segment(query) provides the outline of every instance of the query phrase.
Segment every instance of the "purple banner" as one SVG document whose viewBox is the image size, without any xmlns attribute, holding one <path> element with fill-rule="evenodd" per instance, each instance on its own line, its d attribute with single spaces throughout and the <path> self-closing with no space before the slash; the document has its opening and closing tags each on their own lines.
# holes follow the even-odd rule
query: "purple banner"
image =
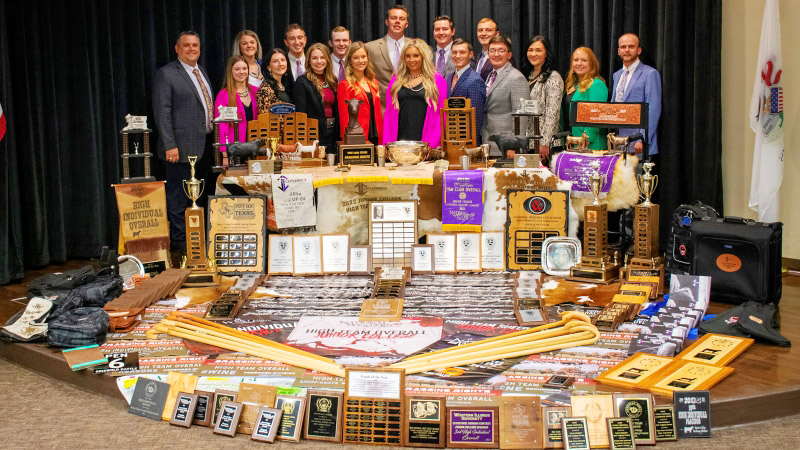
<svg viewBox="0 0 800 450">
<path fill-rule="evenodd" d="M 489 410 L 473 409 L 475 410 L 450 410 L 450 416 L 451 440 L 454 444 L 477 443 L 494 443 L 494 419 L 495 411 Z"/>
<path fill-rule="evenodd" d="M 562 180 L 572 181 L 572 191 L 591 193 L 590 182 L 589 178 L 592 174 L 593 170 L 589 164 L 593 161 L 600 161 L 599 173 L 604 177 L 601 192 L 607 194 L 610 190 L 613 177 L 613 172 L 617 161 L 620 155 L 600 155 L 584 154 L 568 152 L 562 152 L 557 155 L 553 167 L 555 174 Z"/>
<path fill-rule="evenodd" d="M 442 217 L 443 231 L 481 231 L 483 204 L 483 170 L 448 170 L 443 173 Z"/>
</svg>

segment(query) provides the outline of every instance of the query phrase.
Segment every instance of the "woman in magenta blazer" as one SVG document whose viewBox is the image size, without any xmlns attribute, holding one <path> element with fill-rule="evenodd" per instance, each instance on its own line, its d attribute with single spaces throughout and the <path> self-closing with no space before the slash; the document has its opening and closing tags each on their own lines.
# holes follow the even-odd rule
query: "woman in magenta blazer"
<svg viewBox="0 0 800 450">
<path fill-rule="evenodd" d="M 447 93 L 447 85 L 443 77 L 437 73 L 433 65 L 430 47 L 421 39 L 406 39 L 397 68 L 397 73 L 388 83 L 386 95 L 386 110 L 384 114 L 383 144 L 399 140 L 408 140 L 425 141 L 433 148 L 441 146 L 441 115 Z"/>
<path fill-rule="evenodd" d="M 239 119 L 243 119 L 238 125 L 238 137 L 240 142 L 247 142 L 247 122 L 256 119 L 258 115 L 258 109 L 256 99 L 257 88 L 248 83 L 249 69 L 247 62 L 241 54 L 229 58 L 226 66 L 224 82 L 216 98 L 214 109 L 214 117 L 219 117 L 219 107 L 236 106 Z M 226 148 L 225 144 L 234 142 L 234 125 L 227 123 L 219 123 L 220 148 L 224 156 L 223 165 L 227 166 Z"/>
</svg>

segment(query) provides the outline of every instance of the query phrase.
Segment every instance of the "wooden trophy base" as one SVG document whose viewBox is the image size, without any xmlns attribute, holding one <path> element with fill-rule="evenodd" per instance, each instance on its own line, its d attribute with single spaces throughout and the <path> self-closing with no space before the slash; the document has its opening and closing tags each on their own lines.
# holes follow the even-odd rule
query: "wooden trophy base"
<svg viewBox="0 0 800 450">
<path fill-rule="evenodd" d="M 566 279 L 570 281 L 578 281 L 602 284 L 609 284 L 619 279 L 621 266 L 613 262 L 607 257 L 603 259 L 584 257 L 582 263 L 570 268 L 570 274 Z"/>
<path fill-rule="evenodd" d="M 240 165 L 238 166 L 229 166 L 225 169 L 224 176 L 248 176 L 248 165 Z"/>
<path fill-rule="evenodd" d="M 208 287 L 219 286 L 219 274 L 215 271 L 198 269 L 194 269 L 187 267 L 193 271 L 191 273 L 182 285 L 185 287 Z"/>
<path fill-rule="evenodd" d="M 664 290 L 664 282 L 665 272 L 662 257 L 652 258 L 638 258 L 634 257 L 629 260 L 627 265 L 623 267 L 620 273 L 621 278 L 627 281 L 636 282 L 644 282 L 657 283 L 658 289 L 657 294 L 663 294 Z"/>
</svg>

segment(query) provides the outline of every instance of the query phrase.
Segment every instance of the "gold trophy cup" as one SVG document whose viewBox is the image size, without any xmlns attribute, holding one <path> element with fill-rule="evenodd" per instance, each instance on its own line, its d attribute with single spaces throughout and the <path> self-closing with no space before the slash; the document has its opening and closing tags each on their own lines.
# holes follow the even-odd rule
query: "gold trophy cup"
<svg viewBox="0 0 800 450">
<path fill-rule="evenodd" d="M 199 271 L 206 272 L 209 268 L 206 245 L 204 209 L 197 205 L 197 201 L 204 191 L 204 180 L 200 180 L 195 177 L 196 172 L 195 167 L 198 157 L 189 155 L 188 159 L 190 166 L 190 180 L 183 180 L 183 188 L 186 195 L 192 202 L 192 206 L 185 210 L 186 248 L 186 256 L 182 264 L 182 268 L 192 269 L 194 272 Z"/>
<path fill-rule="evenodd" d="M 267 137 L 266 140 L 268 145 L 271 150 L 271 155 L 269 159 L 274 160 L 276 159 L 277 155 L 277 149 L 279 138 L 277 137 Z"/>
<path fill-rule="evenodd" d="M 662 258 L 658 251 L 659 231 L 659 205 L 651 202 L 651 197 L 658 184 L 658 176 L 650 174 L 655 164 L 647 161 L 643 166 L 643 174 L 637 175 L 637 182 L 643 202 L 634 207 L 634 236 L 633 255 L 628 259 L 627 264 L 623 271 L 623 277 L 630 280 L 633 276 L 638 280 L 653 282 L 658 285 L 658 292 L 663 292 L 664 267 Z"/>
<path fill-rule="evenodd" d="M 189 156 L 187 158 L 190 164 L 190 180 L 183 180 L 183 189 L 185 193 L 192 201 L 191 209 L 200 209 L 196 202 L 202 194 L 204 190 L 204 184 L 205 180 L 200 180 L 196 179 L 195 174 L 196 174 L 195 167 L 198 157 L 196 156 Z"/>
</svg>

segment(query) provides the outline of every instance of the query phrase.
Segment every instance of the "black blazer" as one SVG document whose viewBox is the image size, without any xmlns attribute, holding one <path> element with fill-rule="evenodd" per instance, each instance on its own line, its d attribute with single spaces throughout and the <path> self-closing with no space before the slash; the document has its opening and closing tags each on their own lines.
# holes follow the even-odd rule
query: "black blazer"
<svg viewBox="0 0 800 450">
<path fill-rule="evenodd" d="M 159 136 L 158 155 L 160 159 L 166 160 L 165 153 L 167 149 L 178 148 L 179 154 L 179 162 L 188 163 L 187 156 L 197 156 L 201 158 L 204 152 L 206 139 L 206 115 L 203 105 L 203 100 L 195 87 L 191 78 L 179 61 L 175 60 L 157 70 L 152 87 L 152 98 L 154 117 Z M 210 85 L 207 85 L 211 101 L 211 108 L 213 108 L 215 95 Z M 197 65 L 205 79 L 210 83 L 210 79 L 204 69 Z"/>
<path fill-rule="evenodd" d="M 333 87 L 334 101 L 333 108 L 334 127 L 330 129 L 326 129 L 326 120 L 322 96 L 313 84 L 304 74 L 296 79 L 294 83 L 293 94 L 293 98 L 297 111 L 306 113 L 308 117 L 317 120 L 319 127 L 320 145 L 325 145 L 327 150 L 334 150 L 334 146 L 339 135 L 339 115 L 336 98 L 337 90 Z"/>
</svg>

